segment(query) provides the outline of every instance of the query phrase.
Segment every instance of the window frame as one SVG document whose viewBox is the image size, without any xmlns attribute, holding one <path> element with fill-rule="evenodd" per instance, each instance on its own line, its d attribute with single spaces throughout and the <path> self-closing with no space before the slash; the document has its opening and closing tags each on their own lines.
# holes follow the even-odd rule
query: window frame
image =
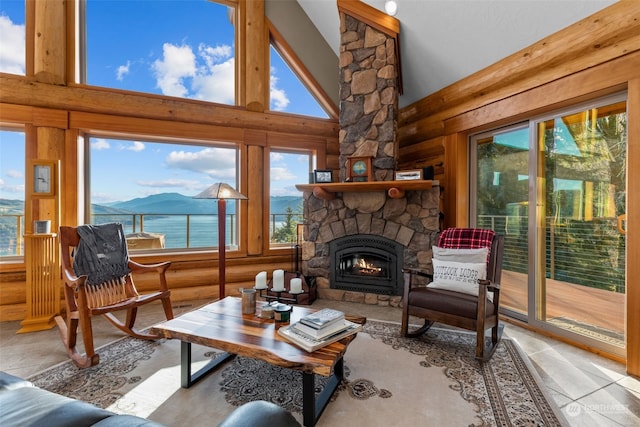
<svg viewBox="0 0 640 427">
<path fill-rule="evenodd" d="M 83 171 L 78 181 L 85 187 L 82 192 L 78 192 L 84 199 L 84 212 L 80 216 L 84 223 L 91 223 L 91 151 L 90 144 L 92 138 L 104 138 L 127 141 L 138 141 L 159 144 L 183 145 L 192 147 L 215 148 L 228 148 L 236 151 L 236 168 L 235 173 L 238 190 L 240 190 L 244 167 L 242 163 L 244 146 L 240 141 L 228 141 L 217 139 L 211 139 L 207 140 L 191 138 L 176 138 L 168 136 L 162 136 L 163 131 L 153 135 L 137 133 L 125 133 L 109 131 L 92 130 L 90 131 L 81 131 L 80 135 L 84 140 L 82 144 L 85 161 L 80 165 L 79 170 Z M 134 251 L 134 255 L 180 254 L 215 253 L 219 252 L 218 246 L 205 246 L 201 247 L 193 247 L 153 249 L 142 249 Z M 235 239 L 237 243 L 234 248 L 226 248 L 226 255 L 236 256 L 246 251 L 242 234 L 242 226 L 245 213 L 241 203 L 236 201 L 236 230 Z M 213 215 L 217 215 L 217 209 L 214 209 Z"/>
<path fill-rule="evenodd" d="M 242 2 L 238 0 L 206 0 L 212 3 L 234 9 L 232 25 L 234 29 L 233 43 L 234 55 L 234 102 L 229 104 L 215 102 L 189 97 L 179 97 L 157 93 L 139 91 L 106 86 L 93 85 L 87 82 L 88 39 L 87 32 L 87 0 L 74 0 L 68 4 L 68 16 L 73 16 L 74 22 L 70 24 L 69 32 L 75 34 L 75 39 L 69 36 L 67 48 L 71 52 L 68 70 L 71 82 L 76 85 L 91 88 L 95 88 L 112 91 L 118 91 L 138 95 L 155 96 L 178 100 L 191 100 L 203 102 L 210 104 L 232 107 L 241 105 L 242 84 L 241 79 L 241 68 L 238 61 L 242 48 L 240 41 L 244 39 L 244 28 L 237 24 L 240 16 L 244 13 L 242 9 Z M 70 29 L 72 24 L 74 32 Z"/>
</svg>

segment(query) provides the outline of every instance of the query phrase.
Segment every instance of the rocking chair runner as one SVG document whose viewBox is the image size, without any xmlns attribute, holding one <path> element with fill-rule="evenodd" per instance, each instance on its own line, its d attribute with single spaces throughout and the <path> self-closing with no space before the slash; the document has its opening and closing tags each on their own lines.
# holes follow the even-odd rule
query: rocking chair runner
<svg viewBox="0 0 640 427">
<path fill-rule="evenodd" d="M 456 249 L 449 252 L 450 259 L 460 262 L 469 257 L 476 257 L 468 267 L 480 265 L 477 270 L 482 270 L 480 261 L 486 262 L 486 279 L 477 280 L 477 292 L 474 296 L 475 288 L 470 286 L 461 292 L 460 285 L 456 283 L 452 286 L 448 283 L 444 285 L 434 283 L 424 286 L 429 280 L 423 279 L 422 286 L 415 286 L 418 278 L 425 277 L 433 281 L 433 275 L 417 269 L 404 269 L 404 279 L 405 287 L 403 299 L 403 310 L 401 331 L 404 336 L 415 337 L 422 335 L 436 322 L 471 330 L 476 332 L 476 358 L 486 360 L 490 359 L 499 341 L 502 330 L 499 321 L 500 284 L 504 237 L 497 235 L 491 230 L 463 228 L 450 228 L 440 234 L 437 247 L 441 248 Z M 408 330 L 409 316 L 416 316 L 425 319 L 423 327 L 412 332 Z M 487 347 L 485 340 L 485 331 L 491 327 L 491 344 Z M 466 268 L 463 264 L 442 262 L 444 268 L 457 266 L 461 269 Z M 475 251 L 482 252 L 482 248 L 490 248 L 488 252 L 470 254 Z"/>
<path fill-rule="evenodd" d="M 152 340 L 162 337 L 141 332 L 134 329 L 138 307 L 156 300 L 161 300 L 167 320 L 174 318 L 165 275 L 170 262 L 147 265 L 140 264 L 128 259 L 126 243 L 121 224 L 107 224 L 99 226 L 61 227 L 59 231 L 61 250 L 62 272 L 66 305 L 66 320 L 60 316 L 55 317 L 65 346 L 70 357 L 78 367 L 85 368 L 99 364 L 99 355 L 95 354 L 91 318 L 97 315 L 104 315 L 107 320 L 119 329 L 136 338 Z M 159 291 L 143 295 L 138 294 L 132 276 L 133 272 L 137 273 L 154 272 L 159 275 Z M 85 356 L 81 355 L 76 348 L 79 326 L 84 342 Z M 124 322 L 119 320 L 112 312 L 126 310 L 126 318 Z"/>
</svg>

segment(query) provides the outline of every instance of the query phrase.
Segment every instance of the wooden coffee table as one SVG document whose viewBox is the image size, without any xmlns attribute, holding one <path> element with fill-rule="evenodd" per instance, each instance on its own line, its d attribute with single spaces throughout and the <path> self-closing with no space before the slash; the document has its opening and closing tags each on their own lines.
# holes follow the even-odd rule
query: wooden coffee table
<svg viewBox="0 0 640 427">
<path fill-rule="evenodd" d="M 236 355 L 258 359 L 276 366 L 303 371 L 303 422 L 305 426 L 314 426 L 343 377 L 343 357 L 350 342 L 355 338 L 355 334 L 310 353 L 290 343 L 277 333 L 276 325 L 273 319 L 261 319 L 259 306 L 255 314 L 243 315 L 241 311 L 241 298 L 227 297 L 219 301 L 209 304 L 168 321 L 163 322 L 151 328 L 151 333 L 160 334 L 167 338 L 181 340 L 181 385 L 186 389 L 230 358 Z M 191 343 L 216 348 L 229 354 L 217 357 L 195 373 L 191 372 Z M 315 310 L 294 305 L 291 315 L 291 324 Z M 330 378 L 320 395 L 315 396 L 315 374 Z M 352 321 L 364 324 L 365 318 L 347 317 Z"/>
</svg>

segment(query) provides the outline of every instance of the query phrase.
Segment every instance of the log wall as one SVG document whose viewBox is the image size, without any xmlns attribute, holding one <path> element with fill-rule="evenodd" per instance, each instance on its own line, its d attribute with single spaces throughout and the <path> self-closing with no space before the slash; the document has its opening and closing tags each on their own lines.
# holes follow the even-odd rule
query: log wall
<svg viewBox="0 0 640 427">
<path fill-rule="evenodd" d="M 436 165 L 436 179 L 440 179 L 444 197 L 445 226 L 467 226 L 469 219 L 469 135 L 525 120 L 533 116 L 606 95 L 626 90 L 628 94 L 627 209 L 627 325 L 640 325 L 640 264 L 630 261 L 640 259 L 640 184 L 640 1 L 621 1 L 411 105 L 401 109 L 399 116 L 400 157 L 399 168 L 406 169 L 430 165 Z M 640 329 L 627 327 L 627 369 L 630 374 L 640 376 Z"/>
</svg>

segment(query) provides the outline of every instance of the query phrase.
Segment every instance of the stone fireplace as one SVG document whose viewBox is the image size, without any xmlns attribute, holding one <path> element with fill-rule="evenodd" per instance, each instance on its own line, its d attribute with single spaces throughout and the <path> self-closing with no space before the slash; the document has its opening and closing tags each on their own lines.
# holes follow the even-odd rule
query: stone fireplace
<svg viewBox="0 0 640 427">
<path fill-rule="evenodd" d="M 391 198 L 386 191 L 353 191 L 337 193 L 335 198 L 327 200 L 314 196 L 312 191 L 304 191 L 304 240 L 302 244 L 302 273 L 307 277 L 315 278 L 319 298 L 383 305 L 401 306 L 402 275 L 398 272 L 404 267 L 429 268 L 431 261 L 431 247 L 435 242 L 439 227 L 439 187 L 435 185 L 430 190 L 406 191 L 405 196 L 400 198 Z M 352 248 L 351 252 L 345 253 L 343 243 L 345 237 L 352 237 L 358 246 L 366 247 L 368 256 L 379 261 L 385 258 L 380 247 L 374 248 L 371 236 L 382 237 L 384 242 L 393 242 L 392 250 L 396 254 L 395 265 L 390 265 L 383 279 L 392 274 L 394 283 L 380 284 L 380 277 L 373 281 L 359 273 L 349 272 L 342 286 L 336 286 L 335 279 L 345 279 L 336 273 L 336 267 L 345 266 L 358 260 L 358 250 Z"/>
<path fill-rule="evenodd" d="M 397 165 L 398 55 L 396 51 L 396 40 L 386 32 L 341 12 L 340 17 L 341 42 L 340 63 L 340 84 L 339 181 L 344 183 L 346 179 L 346 166 L 348 157 L 372 157 L 373 180 L 384 184 L 372 186 L 367 183 L 332 184 L 331 193 L 321 184 L 303 186 L 304 241 L 302 245 L 302 273 L 307 277 L 315 279 L 319 298 L 383 305 L 400 306 L 403 286 L 401 271 L 403 267 L 429 267 L 431 262 L 431 248 L 439 228 L 439 187 L 436 182 L 417 185 L 406 191 L 393 180 Z"/>
</svg>

